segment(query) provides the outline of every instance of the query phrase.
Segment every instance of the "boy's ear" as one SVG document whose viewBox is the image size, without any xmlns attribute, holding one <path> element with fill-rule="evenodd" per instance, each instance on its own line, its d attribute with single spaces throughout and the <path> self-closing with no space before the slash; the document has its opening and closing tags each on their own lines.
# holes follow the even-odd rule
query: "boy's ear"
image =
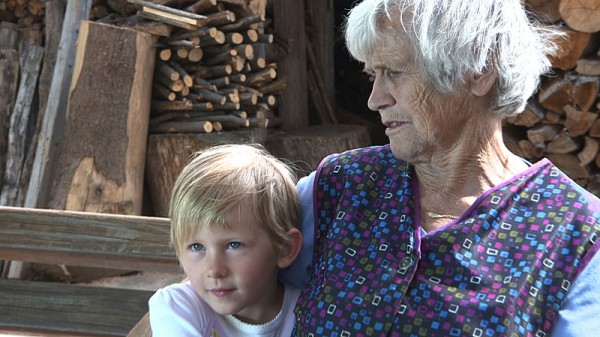
<svg viewBox="0 0 600 337">
<path fill-rule="evenodd" d="M 476 96 L 480 97 L 484 96 L 489 93 L 497 78 L 497 76 L 493 71 L 488 71 L 480 75 L 471 74 L 469 80 L 469 84 L 471 92 Z"/>
<path fill-rule="evenodd" d="M 297 228 L 293 228 L 288 231 L 288 239 L 283 248 L 279 253 L 278 262 L 278 267 L 283 269 L 291 265 L 299 254 L 301 250 L 303 241 L 301 232 Z"/>
</svg>

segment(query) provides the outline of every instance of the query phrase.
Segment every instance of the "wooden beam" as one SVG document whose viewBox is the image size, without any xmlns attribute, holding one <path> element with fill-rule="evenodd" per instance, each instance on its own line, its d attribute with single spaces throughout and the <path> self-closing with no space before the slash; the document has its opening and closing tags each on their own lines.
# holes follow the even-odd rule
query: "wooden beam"
<svg viewBox="0 0 600 337">
<path fill-rule="evenodd" d="M 285 58 L 278 62 L 278 71 L 280 76 L 290 79 L 286 89 L 280 97 L 279 111 L 282 122 L 281 130 L 290 130 L 301 129 L 309 126 L 307 81 L 306 62 L 306 50 L 304 12 L 304 0 L 279 0 L 273 2 L 273 16 L 275 33 L 282 38 L 290 42 L 290 50 L 288 54 Z"/>
<path fill-rule="evenodd" d="M 0 214 L 2 221 L 0 228 L 0 259 L 53 264 L 60 262 L 66 265 L 131 270 L 142 270 L 162 272 L 181 272 L 174 252 L 169 243 L 170 223 L 167 218 L 150 217 L 68 211 L 35 209 L 0 206 Z"/>
<path fill-rule="evenodd" d="M 326 87 L 323 95 L 335 111 L 335 64 L 334 59 L 335 33 L 335 21 L 334 0 L 306 0 L 307 13 L 310 16 L 308 20 L 312 29 L 312 47 L 314 51 L 319 69 L 314 71 L 318 71 Z"/>
<path fill-rule="evenodd" d="M 82 285 L 77 285 L 43 282 L 7 280 L 0 280 L 0 288 L 2 292 L 0 299 L 0 331 L 14 332 L 19 335 L 30 332 L 24 335 L 57 336 L 112 336 L 119 337 L 126 336 L 129 331 L 144 315 L 148 310 L 147 303 L 154 291 L 110 288 Z"/>
<path fill-rule="evenodd" d="M 29 184 L 24 204 L 27 207 L 46 207 L 47 199 L 50 192 L 50 185 L 54 175 L 54 170 L 65 119 L 68 96 L 76 50 L 76 43 L 79 32 L 80 21 L 88 17 L 91 8 L 92 0 L 72 0 L 67 2 L 60 42 L 61 49 L 59 49 L 53 75 L 43 122 L 39 136 Z"/>
</svg>

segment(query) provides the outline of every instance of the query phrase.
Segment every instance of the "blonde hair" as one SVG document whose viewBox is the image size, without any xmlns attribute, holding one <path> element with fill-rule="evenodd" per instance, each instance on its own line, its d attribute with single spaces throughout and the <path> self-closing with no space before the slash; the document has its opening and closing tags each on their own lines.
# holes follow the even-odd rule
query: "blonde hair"
<svg viewBox="0 0 600 337">
<path fill-rule="evenodd" d="M 296 178 L 292 170 L 284 163 L 271 155 L 259 145 L 228 144 L 214 146 L 198 152 L 177 178 L 171 196 L 169 215 L 171 220 L 171 242 L 178 256 L 183 252 L 185 242 L 203 226 L 227 226 L 225 220 L 228 214 L 243 204 L 252 206 L 257 222 L 263 224 L 276 249 L 281 249 L 288 239 L 287 235 L 288 231 L 298 225 L 300 220 L 300 207 L 295 185 Z"/>
</svg>

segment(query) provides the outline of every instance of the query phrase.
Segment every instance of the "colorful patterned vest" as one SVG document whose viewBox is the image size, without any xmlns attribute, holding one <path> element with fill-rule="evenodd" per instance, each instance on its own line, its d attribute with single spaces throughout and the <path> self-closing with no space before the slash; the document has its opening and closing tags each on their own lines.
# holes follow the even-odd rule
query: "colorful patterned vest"
<svg viewBox="0 0 600 337">
<path fill-rule="evenodd" d="M 598 199 L 576 184 L 546 160 L 534 164 L 529 170 L 480 196 L 461 218 L 438 230 L 425 235 L 421 234 L 419 212 L 415 212 L 416 183 L 411 166 L 395 158 L 388 146 L 353 150 L 324 159 L 315 179 L 315 241 L 314 270 L 297 304 L 297 336 L 351 337 L 355 336 L 547 336 L 551 331 L 559 310 L 572 282 L 599 247 L 593 245 L 600 232 L 600 205 Z"/>
</svg>

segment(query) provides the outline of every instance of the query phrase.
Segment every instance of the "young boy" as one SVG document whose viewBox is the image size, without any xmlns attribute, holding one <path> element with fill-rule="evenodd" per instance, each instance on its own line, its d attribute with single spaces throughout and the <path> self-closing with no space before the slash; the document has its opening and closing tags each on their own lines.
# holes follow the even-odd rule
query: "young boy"
<svg viewBox="0 0 600 337">
<path fill-rule="evenodd" d="M 149 301 L 151 329 L 154 337 L 210 336 L 215 337 L 248 336 L 290 336 L 295 322 L 293 308 L 301 290 L 278 282 L 278 270 L 289 266 L 299 253 L 302 243 L 302 235 L 294 226 L 299 223 L 299 206 L 293 173 L 288 167 L 262 149 L 248 145 L 219 145 L 202 151 L 183 169 L 175 183 L 170 202 L 171 240 L 188 280 L 158 290 Z"/>
</svg>

